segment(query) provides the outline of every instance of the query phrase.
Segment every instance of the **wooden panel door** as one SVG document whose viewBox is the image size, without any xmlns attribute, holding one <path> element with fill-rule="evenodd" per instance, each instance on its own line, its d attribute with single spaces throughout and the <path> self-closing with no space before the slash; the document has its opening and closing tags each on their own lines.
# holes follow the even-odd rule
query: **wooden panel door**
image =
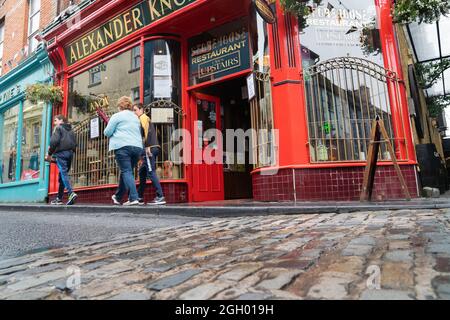
<svg viewBox="0 0 450 320">
<path fill-rule="evenodd" d="M 192 158 L 193 162 L 193 201 L 198 202 L 224 200 L 223 156 L 223 147 L 221 133 L 220 138 L 207 134 L 212 132 L 210 129 L 217 129 L 217 134 L 221 129 L 221 111 L 220 100 L 218 97 L 195 93 L 191 102 L 191 107 L 193 118 L 193 132 L 192 136 L 193 142 L 193 154 Z M 204 156 L 209 154 L 209 158 Z"/>
</svg>

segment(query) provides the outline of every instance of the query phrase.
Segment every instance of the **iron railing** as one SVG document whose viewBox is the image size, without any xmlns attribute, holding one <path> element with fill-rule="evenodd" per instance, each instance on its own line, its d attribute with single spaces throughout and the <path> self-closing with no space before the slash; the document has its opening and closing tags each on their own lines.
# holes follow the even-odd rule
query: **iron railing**
<svg viewBox="0 0 450 320">
<path fill-rule="evenodd" d="M 329 162 L 366 161 L 370 140 L 371 125 L 377 115 L 381 118 L 388 132 L 391 142 L 395 149 L 399 148 L 399 143 L 406 143 L 404 125 L 394 134 L 391 102 L 393 98 L 400 102 L 399 80 L 396 74 L 368 60 L 352 57 L 340 57 L 321 62 L 309 68 L 304 70 L 305 90 L 307 105 L 307 111 L 311 162 Z M 381 147 L 380 160 L 391 160 L 385 145 Z M 402 112 L 400 107 L 397 112 Z"/>
</svg>

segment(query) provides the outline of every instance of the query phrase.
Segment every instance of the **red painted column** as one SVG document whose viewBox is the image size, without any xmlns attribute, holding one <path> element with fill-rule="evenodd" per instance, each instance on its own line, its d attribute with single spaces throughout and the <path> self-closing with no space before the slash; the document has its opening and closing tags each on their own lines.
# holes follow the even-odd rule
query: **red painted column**
<svg viewBox="0 0 450 320">
<path fill-rule="evenodd" d="M 407 159 L 414 161 L 416 160 L 415 148 L 412 136 L 409 112 L 404 82 L 401 82 L 398 95 L 395 91 L 395 87 L 391 84 L 389 87 L 391 103 L 391 107 L 393 122 L 395 138 L 398 139 L 396 143 L 396 156 L 400 159 Z M 378 16 L 380 20 L 380 34 L 383 47 L 383 56 L 385 64 L 385 68 L 396 73 L 399 79 L 403 79 L 403 75 L 398 47 L 391 14 L 392 0 L 376 0 L 377 10 Z"/>
<path fill-rule="evenodd" d="M 273 108 L 274 128 L 279 130 L 279 157 L 278 166 L 284 166 L 304 164 L 309 163 L 308 133 L 307 127 L 306 108 L 303 83 L 301 75 L 301 63 L 299 37 L 299 33 L 297 19 L 285 13 L 277 0 L 277 22 L 269 27 L 269 33 L 271 57 L 272 92 L 273 100 Z"/>
</svg>

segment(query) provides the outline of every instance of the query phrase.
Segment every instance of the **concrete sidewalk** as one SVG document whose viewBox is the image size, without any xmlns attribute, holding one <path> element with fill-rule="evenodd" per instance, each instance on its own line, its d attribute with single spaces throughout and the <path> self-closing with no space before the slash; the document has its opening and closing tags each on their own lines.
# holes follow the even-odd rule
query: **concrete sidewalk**
<svg viewBox="0 0 450 320">
<path fill-rule="evenodd" d="M 450 198 L 427 199 L 423 198 L 410 201 L 403 200 L 380 202 L 367 202 L 363 203 L 355 201 L 342 202 L 259 202 L 248 200 L 222 201 L 215 202 L 180 204 L 173 204 L 162 206 L 150 206 L 129 207 L 106 205 L 78 204 L 74 206 L 53 206 L 46 204 L 24 204 L 18 203 L 4 204 L 0 204 L 0 211 L 63 212 L 92 214 L 101 213 L 123 213 L 190 216 L 205 217 L 229 217 L 238 216 L 273 215 L 277 214 L 282 215 L 297 214 L 328 213 L 332 212 L 337 213 L 364 212 L 391 210 L 413 209 L 439 209 L 450 208 Z"/>
</svg>

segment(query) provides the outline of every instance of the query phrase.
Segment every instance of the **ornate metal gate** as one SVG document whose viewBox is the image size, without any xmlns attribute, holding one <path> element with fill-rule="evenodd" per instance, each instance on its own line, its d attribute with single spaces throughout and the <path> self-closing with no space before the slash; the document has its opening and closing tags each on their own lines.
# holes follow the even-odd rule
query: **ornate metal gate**
<svg viewBox="0 0 450 320">
<path fill-rule="evenodd" d="M 313 162 L 333 162 L 366 161 L 369 144 L 371 124 L 377 115 L 382 119 L 387 130 L 393 146 L 398 149 L 398 142 L 406 143 L 403 123 L 394 135 L 393 118 L 391 105 L 393 98 L 400 102 L 399 80 L 396 74 L 368 60 L 354 57 L 340 57 L 321 62 L 304 70 L 305 87 L 311 160 Z M 389 154 L 383 145 L 380 155 L 380 160 L 390 160 Z"/>
</svg>

